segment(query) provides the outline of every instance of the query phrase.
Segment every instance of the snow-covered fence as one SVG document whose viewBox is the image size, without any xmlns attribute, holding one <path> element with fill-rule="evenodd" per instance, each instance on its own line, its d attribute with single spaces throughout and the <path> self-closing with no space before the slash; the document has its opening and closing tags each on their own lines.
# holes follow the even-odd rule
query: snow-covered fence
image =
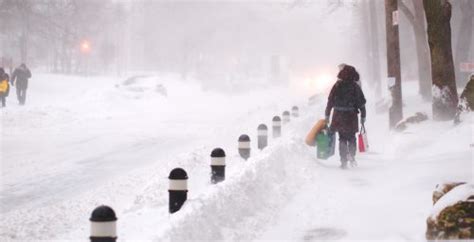
<svg viewBox="0 0 474 242">
<path fill-rule="evenodd" d="M 244 134 L 240 136 L 238 140 L 238 151 L 241 157 L 246 160 L 250 157 L 251 150 L 250 143 L 250 138 L 248 135 Z"/>
<path fill-rule="evenodd" d="M 289 123 L 290 121 L 290 112 L 288 111 L 284 111 L 282 114 L 283 124 Z"/>
<path fill-rule="evenodd" d="M 299 108 L 297 106 L 293 106 L 291 110 L 291 113 L 293 117 L 299 117 Z"/>
<path fill-rule="evenodd" d="M 170 172 L 169 179 L 169 213 L 174 213 L 180 210 L 182 206 L 187 199 L 187 194 L 188 190 L 187 185 L 188 176 L 185 170 L 181 168 L 175 168 Z"/>
<path fill-rule="evenodd" d="M 102 205 L 93 210 L 90 220 L 91 224 L 90 234 L 90 238 L 91 242 L 114 242 L 117 240 L 116 229 L 116 223 L 117 219 L 114 210 L 108 206 Z"/>
<path fill-rule="evenodd" d="M 274 116 L 272 120 L 272 131 L 273 138 L 277 138 L 281 136 L 281 118 L 278 116 Z"/>
<path fill-rule="evenodd" d="M 225 169 L 226 163 L 225 161 L 226 157 L 225 152 L 223 149 L 219 148 L 215 148 L 211 153 L 211 183 L 215 184 L 225 180 Z"/>
<path fill-rule="evenodd" d="M 268 129 L 266 125 L 264 124 L 260 124 L 257 129 L 258 135 L 258 149 L 263 150 L 268 144 Z"/>
</svg>

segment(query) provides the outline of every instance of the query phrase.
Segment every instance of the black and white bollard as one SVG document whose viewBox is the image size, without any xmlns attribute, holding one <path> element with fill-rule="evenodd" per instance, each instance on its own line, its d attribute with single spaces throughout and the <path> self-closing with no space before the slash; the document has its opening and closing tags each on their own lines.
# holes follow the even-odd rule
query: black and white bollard
<svg viewBox="0 0 474 242">
<path fill-rule="evenodd" d="M 91 224 L 90 234 L 90 238 L 91 242 L 114 242 L 117 240 L 116 223 L 117 220 L 116 215 L 113 209 L 104 205 L 102 205 L 93 210 L 90 220 Z"/>
<path fill-rule="evenodd" d="M 291 110 L 293 118 L 294 117 L 299 117 L 299 108 L 297 106 L 293 106 Z"/>
<path fill-rule="evenodd" d="M 215 148 L 211 153 L 211 183 L 215 184 L 225 180 L 225 171 L 226 161 L 225 163 L 226 156 L 224 150 L 220 148 Z"/>
<path fill-rule="evenodd" d="M 260 124 L 257 129 L 258 135 L 258 149 L 263 150 L 268 144 L 268 129 L 266 125 L 264 124 Z"/>
<path fill-rule="evenodd" d="M 246 160 L 250 157 L 251 148 L 250 145 L 250 139 L 248 135 L 244 134 L 240 136 L 238 140 L 238 150 L 241 157 Z"/>
<path fill-rule="evenodd" d="M 272 130 L 273 130 L 272 134 L 273 138 L 277 138 L 281 136 L 281 120 L 279 116 L 274 116 L 272 120 Z"/>
<path fill-rule="evenodd" d="M 170 172 L 169 179 L 169 213 L 174 213 L 180 210 L 180 209 L 187 199 L 187 191 L 188 193 L 187 185 L 187 181 L 188 177 L 186 171 L 181 168 L 175 168 Z"/>
<path fill-rule="evenodd" d="M 282 115 L 283 123 L 284 124 L 286 124 L 290 122 L 290 112 L 288 111 L 284 111 Z"/>
</svg>

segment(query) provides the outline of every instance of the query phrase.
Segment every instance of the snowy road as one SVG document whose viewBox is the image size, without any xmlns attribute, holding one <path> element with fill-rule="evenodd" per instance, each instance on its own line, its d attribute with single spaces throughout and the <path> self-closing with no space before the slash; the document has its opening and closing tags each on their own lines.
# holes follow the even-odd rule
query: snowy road
<svg viewBox="0 0 474 242">
<path fill-rule="evenodd" d="M 431 207 L 431 193 L 437 183 L 449 180 L 468 181 L 473 179 L 472 116 L 468 116 L 463 124 L 454 127 L 450 122 L 427 122 L 407 129 L 402 133 L 389 133 L 386 115 L 377 115 L 369 110 L 368 129 L 371 152 L 358 155 L 360 167 L 346 171 L 340 170 L 337 155 L 326 161 L 317 161 L 314 149 L 304 145 L 302 141 L 307 131 L 322 114 L 325 100 L 321 97 L 316 106 L 308 107 L 300 105 L 302 116 L 283 127 L 283 137 L 277 140 L 270 139 L 270 147 L 258 152 L 253 141 L 252 158 L 245 163 L 237 154 L 236 139 L 241 133 L 248 133 L 255 142 L 256 128 L 261 121 L 270 124 L 270 118 L 304 99 L 288 97 L 284 90 L 264 90 L 230 96 L 201 91 L 191 83 L 183 85 L 165 77 L 145 79 L 138 93 L 122 87 L 112 88 L 119 81 L 107 78 L 68 80 L 80 84 L 72 88 L 57 77 L 45 75 L 38 83 L 50 80 L 46 86 L 32 86 L 40 91 L 31 93 L 31 105 L 22 108 L 15 106 L 2 112 L 2 191 L 0 199 L 2 211 L 1 238 L 18 239 L 59 239 L 88 240 L 88 217 L 95 206 L 106 203 L 117 211 L 119 238 L 129 240 L 284 240 L 291 241 L 314 240 L 390 240 L 423 240 L 425 221 Z M 170 216 L 167 210 L 167 174 L 174 167 L 185 167 L 189 176 L 189 199 L 180 212 Z M 209 183 L 209 152 L 216 147 L 224 148 L 227 154 L 226 181 L 216 186 Z M 414 98 L 417 93 L 405 92 L 407 102 L 416 103 L 404 110 L 407 114 L 429 110 L 429 105 Z M 157 82 L 167 86 L 169 94 L 167 98 L 158 96 L 151 91 Z M 93 81 L 95 90 L 87 90 Z"/>
<path fill-rule="evenodd" d="M 129 206 L 142 191 L 146 183 L 157 176 L 165 178 L 178 160 L 189 162 L 185 157 L 194 152 L 210 152 L 211 147 L 234 142 L 244 127 L 253 132 L 260 117 L 272 114 L 279 104 L 274 102 L 273 97 L 281 94 L 281 89 L 242 95 L 228 95 L 202 92 L 196 84 L 179 82 L 172 76 L 151 76 L 126 86 L 120 80 L 105 77 L 95 78 L 83 78 L 40 74 L 32 81 L 26 107 L 21 107 L 16 104 L 13 96 L 9 96 L 7 109 L 2 110 L 1 175 L 1 186 L 0 205 L 2 217 L 0 237 L 27 239 L 49 239 L 63 236 L 74 229 L 78 219 L 86 222 L 92 208 L 101 204 L 113 204 L 118 211 Z M 155 87 L 161 84 L 167 88 L 168 96 L 164 97 L 155 91 Z"/>
</svg>

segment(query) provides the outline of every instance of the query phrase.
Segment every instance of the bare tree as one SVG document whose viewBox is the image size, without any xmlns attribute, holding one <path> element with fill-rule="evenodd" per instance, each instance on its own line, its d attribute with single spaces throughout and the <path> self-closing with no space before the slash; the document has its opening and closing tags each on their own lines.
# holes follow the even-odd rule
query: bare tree
<svg viewBox="0 0 474 242">
<path fill-rule="evenodd" d="M 455 115 L 458 102 L 458 95 L 457 95 L 451 39 L 451 28 L 450 24 L 452 7 L 448 0 L 424 0 L 424 6 L 428 28 L 428 39 L 431 55 L 431 63 L 433 90 L 433 118 L 436 120 L 446 120 L 453 119 Z"/>
<path fill-rule="evenodd" d="M 19 48 L 20 52 L 20 61 L 25 62 L 28 57 L 28 50 L 31 28 L 30 15 L 34 8 L 32 0 L 5 0 L 1 2 L 0 8 L 2 12 L 0 15 L 1 21 L 5 23 L 4 27 L 6 31 L 17 30 L 10 32 L 15 40 Z"/>
<path fill-rule="evenodd" d="M 43 66 L 50 65 L 52 70 L 64 73 L 72 73 L 78 70 L 76 65 L 80 64 L 78 49 L 79 44 L 83 39 L 93 37 L 96 42 L 104 41 L 102 36 L 111 35 L 107 32 L 115 22 L 104 20 L 114 14 L 113 2 L 109 1 L 79 0 L 0 0 L 0 23 L 2 30 L 2 48 L 7 48 L 6 53 L 12 57 L 16 63 L 20 62 L 37 63 Z"/>
<path fill-rule="evenodd" d="M 467 83 L 469 77 L 469 73 L 464 73 L 460 71 L 460 66 L 462 62 L 466 62 L 468 61 L 470 49 L 472 48 L 472 39 L 473 29 L 474 13 L 473 15 L 474 7 L 474 1 L 470 0 L 459 0 L 457 3 L 460 8 L 461 12 L 461 23 L 459 27 L 458 34 L 457 42 L 455 48 L 455 71 L 458 82 L 460 84 L 463 86 Z"/>
<path fill-rule="evenodd" d="M 400 0 L 399 3 L 399 7 L 402 13 L 406 16 L 410 23 L 413 28 L 415 38 L 418 66 L 419 92 L 425 100 L 431 100 L 431 79 L 430 62 L 429 49 L 427 37 L 425 19 L 423 5 L 423 0 L 409 0 L 413 6 L 413 11 L 408 7 L 406 1 Z"/>
<path fill-rule="evenodd" d="M 381 87 L 381 75 L 380 58 L 379 41 L 378 36 L 379 38 L 378 24 L 379 20 L 377 16 L 376 6 L 376 2 L 376 0 L 369 1 L 370 28 L 371 36 L 371 51 L 370 55 L 372 72 L 372 76 L 375 87 L 375 95 L 377 102 L 380 97 L 382 92 Z"/>
<path fill-rule="evenodd" d="M 359 5 L 361 17 L 361 25 L 360 27 L 362 31 L 361 36 L 365 45 L 365 58 L 366 64 L 368 71 L 368 80 L 372 87 L 375 80 L 375 76 L 373 74 L 373 60 L 371 57 L 371 53 L 373 49 L 373 42 L 371 28 L 371 24 L 369 4 L 369 0 L 362 0 Z"/>
</svg>

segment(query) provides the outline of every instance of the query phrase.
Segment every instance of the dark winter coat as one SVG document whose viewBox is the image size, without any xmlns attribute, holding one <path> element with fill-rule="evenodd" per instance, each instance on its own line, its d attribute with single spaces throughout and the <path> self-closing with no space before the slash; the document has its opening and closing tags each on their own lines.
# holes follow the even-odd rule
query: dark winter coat
<svg viewBox="0 0 474 242">
<path fill-rule="evenodd" d="M 362 118 L 365 118 L 366 114 L 365 108 L 366 100 L 360 87 L 353 79 L 348 79 L 344 80 L 338 80 L 333 86 L 329 96 L 325 113 L 327 118 L 329 117 L 333 108 L 334 110 L 331 125 L 331 129 L 338 132 L 349 133 L 357 133 L 359 129 L 358 114 L 360 109 Z"/>
<path fill-rule="evenodd" d="M 21 89 L 23 90 L 28 88 L 28 79 L 32 77 L 30 70 L 26 67 L 19 67 L 15 69 L 11 77 L 11 82 L 12 84 L 13 82 L 17 89 Z"/>
</svg>

